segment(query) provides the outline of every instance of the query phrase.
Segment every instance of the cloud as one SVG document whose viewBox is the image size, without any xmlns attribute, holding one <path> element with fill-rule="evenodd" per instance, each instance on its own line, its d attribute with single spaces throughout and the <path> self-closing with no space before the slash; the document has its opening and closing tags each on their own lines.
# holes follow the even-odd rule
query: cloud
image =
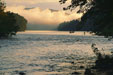
<svg viewBox="0 0 113 75">
<path fill-rule="evenodd" d="M 7 3 L 15 5 L 13 4 L 34 4 L 41 3 L 54 2 L 59 2 L 59 0 L 3 0 Z"/>
<path fill-rule="evenodd" d="M 25 10 L 25 6 L 15 6 L 17 7 L 13 6 L 8 7 L 6 9 L 7 11 L 11 11 L 19 14 L 23 16 L 28 20 L 28 24 L 31 25 L 36 25 L 34 26 L 39 25 L 49 25 L 50 27 L 50 25 L 55 27 L 59 25 L 57 24 L 64 22 L 65 21 L 69 21 L 74 19 L 78 19 L 81 15 L 79 14 L 73 13 L 69 15 L 67 15 L 65 11 L 54 11 L 49 9 L 45 9 L 43 10 L 38 7 L 28 10 Z"/>
<path fill-rule="evenodd" d="M 37 3 L 41 3 L 54 2 L 59 2 L 59 0 L 4 0 L 5 2 L 10 3 L 29 3 L 33 4 Z M 66 1 L 68 2 L 72 1 L 70 0 Z"/>
<path fill-rule="evenodd" d="M 62 10 L 62 8 L 68 6 L 69 4 L 69 2 L 65 4 L 61 5 L 59 2 L 59 0 L 4 0 L 6 3 L 7 7 L 12 6 L 19 6 L 32 7 L 39 7 L 43 9 L 50 8 L 54 9 L 52 8 L 56 9 L 60 10 L 58 9 Z"/>
</svg>

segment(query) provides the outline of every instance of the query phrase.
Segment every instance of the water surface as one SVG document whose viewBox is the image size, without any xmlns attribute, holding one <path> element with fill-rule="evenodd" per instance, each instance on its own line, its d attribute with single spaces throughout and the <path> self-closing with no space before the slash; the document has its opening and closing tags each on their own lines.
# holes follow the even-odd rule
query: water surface
<svg viewBox="0 0 113 75">
<path fill-rule="evenodd" d="M 71 34 L 68 32 L 50 31 L 27 31 L 25 32 L 19 32 L 16 37 L 15 35 L 13 38 L 5 39 L 0 39 L 0 74 L 7 75 L 19 75 L 20 72 L 23 72 L 27 74 L 25 75 L 72 75 L 72 73 L 76 71 L 82 73 L 83 73 L 85 68 L 89 65 L 91 64 L 92 65 L 95 59 L 95 56 L 93 52 L 92 53 L 91 45 L 92 43 L 96 43 L 98 48 L 101 50 L 103 49 L 106 53 L 109 53 L 111 49 L 112 51 L 113 49 L 113 40 L 109 41 L 108 40 L 108 39 L 101 36 L 93 36 L 88 33 L 84 36 L 83 32 L 76 32 L 72 34 Z"/>
</svg>

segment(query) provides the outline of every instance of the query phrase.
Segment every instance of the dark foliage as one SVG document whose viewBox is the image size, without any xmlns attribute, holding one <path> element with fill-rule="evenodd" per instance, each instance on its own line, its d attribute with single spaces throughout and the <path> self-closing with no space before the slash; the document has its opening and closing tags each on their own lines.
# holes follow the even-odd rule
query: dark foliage
<svg viewBox="0 0 113 75">
<path fill-rule="evenodd" d="M 93 32 L 97 34 L 97 35 L 112 36 L 113 36 L 113 0 L 71 0 L 71 5 L 70 5 L 66 8 L 64 9 L 70 9 L 72 10 L 78 6 L 80 6 L 80 10 L 77 12 L 81 12 L 85 14 L 82 16 L 80 24 L 81 24 L 87 27 L 88 25 L 92 25 L 89 27 L 93 27 L 91 28 L 91 32 Z M 66 2 L 68 0 L 60 0 L 59 2 L 62 4 Z M 87 13 L 84 13 L 85 12 Z"/>
<path fill-rule="evenodd" d="M 5 7 L 5 3 L 0 0 L 0 12 L 4 12 L 4 10 L 6 6 Z"/>
<path fill-rule="evenodd" d="M 73 20 L 68 22 L 64 22 L 60 24 L 59 23 L 58 30 L 61 31 L 76 31 L 80 29 L 80 28 L 79 24 L 78 26 L 79 22 L 78 20 Z"/>
<path fill-rule="evenodd" d="M 24 17 L 21 16 L 17 14 L 10 12 L 4 12 L 5 6 L 5 4 L 0 0 L 0 37 L 6 37 L 14 35 L 16 35 L 16 32 L 19 31 L 24 31 L 26 27 L 27 22 Z"/>
<path fill-rule="evenodd" d="M 26 27 L 27 21 L 24 17 L 17 14 L 13 14 L 16 20 L 15 26 L 16 24 L 18 27 L 18 31 L 25 31 Z"/>
<path fill-rule="evenodd" d="M 95 62 L 95 66 L 91 67 L 92 68 L 87 68 L 85 72 L 85 75 L 99 75 L 97 74 L 101 75 L 98 73 L 103 73 L 104 71 L 105 75 L 112 75 L 113 73 L 113 56 L 112 52 L 111 55 L 106 55 L 101 53 L 105 53 L 100 51 L 101 50 L 97 50 L 99 49 L 95 47 L 96 45 L 97 44 L 92 44 L 92 46 L 91 46 L 93 51 L 97 57 L 96 61 Z M 94 70 L 96 71 L 93 71 Z"/>
<path fill-rule="evenodd" d="M 95 61 L 96 65 L 93 67 L 101 70 L 103 70 L 107 69 L 105 70 L 113 69 L 113 57 L 111 57 L 107 55 L 106 54 L 105 58 L 101 57 L 101 56 L 97 58 L 96 63 Z"/>
<path fill-rule="evenodd" d="M 67 6 L 69 7 L 64 8 L 64 10 L 71 9 L 72 10 L 78 6 L 80 6 L 82 9 L 83 5 L 85 5 L 87 2 L 87 0 L 71 0 L 71 5 Z M 67 0 L 60 0 L 59 2 L 62 4 L 67 3 L 65 2 L 69 0 Z"/>
<path fill-rule="evenodd" d="M 11 35 L 15 35 L 16 31 L 17 33 L 18 26 L 15 25 L 15 23 L 16 21 L 14 16 L 13 13 L 8 12 L 6 13 L 2 13 L 0 16 L 0 37 L 5 36 L 6 37 Z"/>
</svg>

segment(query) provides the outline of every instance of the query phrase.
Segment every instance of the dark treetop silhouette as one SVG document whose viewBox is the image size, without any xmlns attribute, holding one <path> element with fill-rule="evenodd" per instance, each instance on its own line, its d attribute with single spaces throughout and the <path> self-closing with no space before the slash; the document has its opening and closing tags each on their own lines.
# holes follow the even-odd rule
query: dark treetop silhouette
<svg viewBox="0 0 113 75">
<path fill-rule="evenodd" d="M 8 37 L 9 36 L 16 35 L 16 32 L 19 31 L 24 31 L 26 27 L 27 21 L 25 18 L 19 15 L 8 11 L 9 12 L 6 12 L 4 11 L 6 6 L 5 7 L 5 3 L 4 3 L 0 0 L 0 38 L 3 37 Z"/>
<path fill-rule="evenodd" d="M 97 35 L 112 36 L 113 36 L 113 0 L 71 0 L 71 5 L 67 6 L 69 7 L 64 8 L 64 10 L 68 10 L 68 9 L 72 10 L 77 7 L 80 6 L 80 11 L 79 9 L 78 13 L 83 13 L 85 14 L 81 17 L 81 21 L 80 24 L 86 26 L 86 27 L 90 25 L 92 26 L 90 27 L 92 27 L 90 31 L 96 33 Z M 66 3 L 67 0 L 60 0 L 59 2 L 62 4 Z"/>
</svg>

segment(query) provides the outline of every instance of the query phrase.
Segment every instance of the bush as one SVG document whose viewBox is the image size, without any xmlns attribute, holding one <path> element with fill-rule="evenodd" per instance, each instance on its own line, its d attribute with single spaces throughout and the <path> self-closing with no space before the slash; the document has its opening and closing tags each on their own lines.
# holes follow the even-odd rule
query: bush
<svg viewBox="0 0 113 75">
<path fill-rule="evenodd" d="M 96 61 L 95 62 L 95 66 L 91 67 L 92 68 L 87 68 L 85 72 L 85 75 L 102 75 L 104 73 L 106 75 L 112 75 L 113 73 L 112 69 L 113 71 L 113 56 L 112 52 L 111 55 L 106 55 L 101 53 L 99 49 L 98 51 L 98 48 L 94 47 L 96 46 L 96 44 L 92 44 L 92 46 L 91 46 L 93 51 L 97 57 Z M 94 70 L 96 71 L 93 71 Z"/>
</svg>

